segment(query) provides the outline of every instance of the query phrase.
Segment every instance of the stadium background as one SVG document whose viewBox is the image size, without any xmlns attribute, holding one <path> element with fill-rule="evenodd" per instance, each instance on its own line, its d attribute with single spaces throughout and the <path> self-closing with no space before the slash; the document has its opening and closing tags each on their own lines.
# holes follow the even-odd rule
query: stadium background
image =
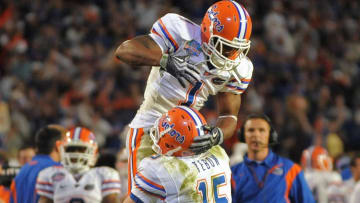
<svg viewBox="0 0 360 203">
<path fill-rule="evenodd" d="M 24 144 L 31 144 L 36 130 L 48 123 L 58 123 L 67 127 L 78 125 L 89 127 L 97 136 L 103 151 L 117 152 L 124 145 L 122 133 L 141 103 L 149 67 L 130 67 L 115 60 L 113 56 L 114 50 L 121 42 L 140 34 L 146 34 L 157 19 L 168 12 L 178 13 L 200 23 L 205 11 L 215 1 L 201 0 L 62 0 L 1 0 L 0 5 L 0 148 L 3 156 L 15 157 L 17 149 Z M 271 117 L 280 136 L 280 145 L 274 149 L 281 154 L 299 163 L 301 151 L 312 144 L 318 144 L 326 147 L 335 159 L 360 149 L 360 52 L 359 29 L 360 21 L 360 2 L 355 0 L 304 0 L 300 1 L 280 0 L 237 1 L 244 5 L 251 15 L 253 23 L 252 45 L 248 55 L 254 64 L 253 80 L 244 95 L 239 118 L 239 126 L 246 115 L 251 112 L 264 112 Z M 210 123 L 215 123 L 214 101 L 210 99 L 206 106 L 202 111 Z M 231 155 L 231 146 L 236 137 L 224 144 Z"/>
</svg>

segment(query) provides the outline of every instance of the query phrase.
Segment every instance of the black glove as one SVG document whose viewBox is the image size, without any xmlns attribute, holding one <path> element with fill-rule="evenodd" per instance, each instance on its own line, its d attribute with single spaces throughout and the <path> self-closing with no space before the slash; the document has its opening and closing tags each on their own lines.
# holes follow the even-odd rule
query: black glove
<svg viewBox="0 0 360 203">
<path fill-rule="evenodd" d="M 176 78 L 179 82 L 183 88 L 186 88 L 184 79 L 186 80 L 193 85 L 195 85 L 195 83 L 200 81 L 200 74 L 198 70 L 196 70 L 196 66 L 187 62 L 186 60 L 166 54 L 163 54 L 162 58 L 160 62 L 160 66 L 167 72 Z"/>
<path fill-rule="evenodd" d="M 224 136 L 222 130 L 218 127 L 211 127 L 207 125 L 203 126 L 203 128 L 205 132 L 205 135 L 195 137 L 192 144 L 189 148 L 190 150 L 196 154 L 200 154 L 207 151 L 208 150 L 214 146 L 222 143 L 224 138 Z"/>
</svg>

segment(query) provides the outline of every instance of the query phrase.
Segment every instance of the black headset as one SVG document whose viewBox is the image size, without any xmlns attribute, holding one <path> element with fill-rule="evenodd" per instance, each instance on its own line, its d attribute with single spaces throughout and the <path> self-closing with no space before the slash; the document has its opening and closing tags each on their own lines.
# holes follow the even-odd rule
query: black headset
<svg viewBox="0 0 360 203">
<path fill-rule="evenodd" d="M 269 117 L 264 114 L 250 114 L 244 121 L 242 125 L 238 134 L 238 138 L 240 142 L 244 142 L 245 143 L 244 127 L 247 121 L 253 119 L 262 119 L 266 121 L 269 124 L 270 128 L 269 145 L 272 146 L 278 144 L 278 135 L 273 126 L 271 121 Z"/>
</svg>

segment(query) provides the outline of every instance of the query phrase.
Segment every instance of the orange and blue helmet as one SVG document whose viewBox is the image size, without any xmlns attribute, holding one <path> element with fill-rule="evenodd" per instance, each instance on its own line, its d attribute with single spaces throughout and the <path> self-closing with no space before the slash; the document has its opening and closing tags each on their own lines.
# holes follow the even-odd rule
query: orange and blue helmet
<svg viewBox="0 0 360 203">
<path fill-rule="evenodd" d="M 202 115 L 196 110 L 192 108 L 184 106 L 179 106 L 174 108 L 173 108 L 157 120 L 156 124 L 154 126 L 150 131 L 150 135 L 154 143 L 153 146 L 154 151 L 159 154 L 179 157 L 180 156 L 184 156 L 195 155 L 189 148 L 193 141 L 194 137 L 204 135 L 205 133 L 202 126 L 206 125 L 206 121 Z"/>
<path fill-rule="evenodd" d="M 328 151 L 324 148 L 320 146 L 312 146 L 307 149 L 303 151 L 301 159 L 301 164 L 303 168 L 314 169 L 324 171 L 331 171 L 333 167 L 332 161 L 333 161 L 331 157 L 329 156 Z"/>
<path fill-rule="evenodd" d="M 201 30 L 202 48 L 204 52 L 209 58 L 210 63 L 218 69 L 227 70 L 232 70 L 240 63 L 238 59 L 247 55 L 247 53 L 250 47 L 250 38 L 252 30 L 252 22 L 250 16 L 244 7 L 235 1 L 228 0 L 224 0 L 215 3 L 208 9 L 201 24 Z"/>
<path fill-rule="evenodd" d="M 73 173 L 80 173 L 87 170 L 95 164 L 97 158 L 98 148 L 94 133 L 92 133 L 89 129 L 82 127 L 76 127 L 69 130 L 66 134 L 60 145 L 61 161 L 65 168 L 69 169 Z"/>
</svg>

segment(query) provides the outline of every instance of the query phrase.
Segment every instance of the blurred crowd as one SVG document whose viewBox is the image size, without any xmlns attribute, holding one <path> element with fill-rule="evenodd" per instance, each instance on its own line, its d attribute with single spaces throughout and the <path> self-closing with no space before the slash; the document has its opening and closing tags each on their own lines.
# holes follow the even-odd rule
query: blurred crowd
<svg viewBox="0 0 360 203">
<path fill-rule="evenodd" d="M 117 151 L 124 146 L 126 126 L 131 121 L 143 99 L 143 93 L 150 67 L 131 67 L 116 60 L 113 55 L 115 49 L 121 42 L 140 34 L 147 34 L 153 23 L 164 14 L 171 12 L 179 13 L 200 24 L 205 11 L 215 1 L 203 0 L 77 0 L 73 1 L 51 0 L 1 0 L 0 5 L 0 149 L 6 152 L 8 157 L 14 157 L 21 146 L 31 143 L 36 130 L 49 123 L 57 123 L 67 127 L 78 125 L 90 128 L 97 136 L 99 144 L 105 152 Z M 360 2 L 355 0 L 319 0 L 315 1 L 265 0 L 237 1 L 244 5 L 252 17 L 253 29 L 251 49 L 248 55 L 254 64 L 254 76 L 248 89 L 244 94 L 238 126 L 249 112 L 264 112 L 271 117 L 280 136 L 280 145 L 274 149 L 281 154 L 299 163 L 302 150 L 311 145 L 320 145 L 327 148 L 331 156 L 337 160 L 345 160 L 344 155 L 360 149 L 360 81 L 355 78 L 360 78 Z M 217 116 L 214 110 L 214 101 L 210 100 L 202 111 L 211 124 Z M 228 141 L 225 145 L 230 154 L 233 141 Z"/>
</svg>

